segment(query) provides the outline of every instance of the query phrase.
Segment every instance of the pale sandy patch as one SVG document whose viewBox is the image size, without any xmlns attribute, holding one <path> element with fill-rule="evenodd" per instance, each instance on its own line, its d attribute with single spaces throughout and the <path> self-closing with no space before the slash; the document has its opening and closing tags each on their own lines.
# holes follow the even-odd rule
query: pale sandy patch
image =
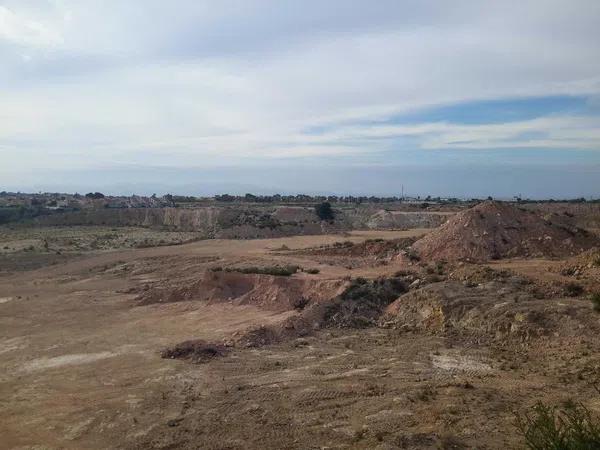
<svg viewBox="0 0 600 450">
<path fill-rule="evenodd" d="M 117 354 L 108 351 L 104 352 L 83 354 L 70 354 L 49 358 L 43 357 L 30 361 L 22 366 L 23 371 L 31 371 L 47 369 L 69 365 L 73 365 L 84 364 L 116 356 Z"/>
<path fill-rule="evenodd" d="M 0 354 L 6 353 L 24 348 L 26 345 L 27 339 L 22 337 L 17 337 L 13 338 L 4 339 L 0 340 Z"/>
<path fill-rule="evenodd" d="M 492 369 L 490 365 L 486 363 L 464 355 L 432 355 L 432 363 L 435 368 L 453 372 L 455 371 L 466 372 L 490 372 Z"/>
</svg>

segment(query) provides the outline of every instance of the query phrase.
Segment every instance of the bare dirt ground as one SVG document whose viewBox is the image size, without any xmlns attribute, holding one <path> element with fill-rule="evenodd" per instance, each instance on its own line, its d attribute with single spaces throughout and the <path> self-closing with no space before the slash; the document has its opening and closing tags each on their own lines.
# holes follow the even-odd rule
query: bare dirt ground
<svg viewBox="0 0 600 450">
<path fill-rule="evenodd" d="M 336 242 L 341 236 L 313 236 L 257 241 L 203 241 L 185 245 L 98 253 L 36 270 L 6 274 L 0 280 L 0 354 L 2 361 L 0 372 L 0 448 L 43 446 L 50 448 L 112 448 L 131 439 L 144 428 L 136 424 L 139 404 L 149 396 L 172 389 L 173 380 L 194 377 L 197 367 L 175 361 L 164 361 L 157 355 L 164 346 L 189 338 L 219 339 L 250 325 L 282 320 L 287 313 L 276 313 L 248 305 L 207 304 L 192 301 L 157 305 L 137 306 L 131 301 L 135 295 L 123 293 L 131 287 L 180 272 L 194 276 L 211 260 L 230 258 L 239 260 L 268 256 L 271 249 L 284 245 L 293 248 Z M 415 232 L 364 232 L 342 238 L 357 241 L 381 235 L 405 236 Z M 136 273 L 113 270 L 120 265 L 142 262 Z M 160 416 L 166 418 L 173 413 L 161 407 Z"/>
<path fill-rule="evenodd" d="M 514 413 L 542 400 L 556 405 L 569 400 L 582 401 L 595 412 L 600 412 L 600 398 L 593 386 L 600 376 L 600 318 L 585 295 L 570 297 L 561 293 L 535 297 L 548 282 L 560 286 L 575 280 L 590 290 L 599 288 L 595 267 L 582 275 L 563 275 L 564 260 L 520 259 L 495 261 L 479 266 L 460 265 L 455 267 L 400 258 L 374 259 L 357 253 L 361 263 L 350 264 L 306 250 L 348 241 L 358 245 L 370 239 L 401 239 L 424 235 L 427 230 L 350 232 L 343 235 L 304 236 L 258 240 L 209 240 L 180 245 L 110 251 L 97 249 L 33 270 L 14 269 L 0 278 L 0 448 L 15 449 L 181 449 L 271 449 L 522 448 L 523 443 L 514 426 Z M 280 326 L 303 312 L 272 307 L 272 302 L 255 303 L 254 286 L 221 295 L 219 301 L 199 300 L 202 291 L 185 290 L 218 266 L 222 270 L 267 265 L 298 265 L 303 269 L 289 278 L 311 283 L 390 276 L 402 271 L 410 295 L 431 290 L 437 328 L 407 328 L 397 323 L 359 328 L 323 327 L 270 345 L 247 348 L 234 345 L 227 356 L 202 364 L 160 357 L 161 349 L 194 338 L 217 343 L 254 327 Z M 461 301 L 483 298 L 492 317 L 504 333 L 501 339 L 484 329 L 470 329 L 481 309 Z M 181 296 L 146 304 L 139 301 L 144 292 L 174 291 Z M 265 294 L 280 300 L 282 283 L 264 283 Z M 522 330 L 534 325 L 549 331 L 526 341 Z M 399 302 L 394 314 L 411 314 Z M 264 281 L 269 275 L 247 275 L 247 279 Z M 477 270 L 489 266 L 494 270 L 482 274 Z M 449 297 L 435 298 L 436 289 Z M 513 278 L 498 275 L 511 270 Z"/>
<path fill-rule="evenodd" d="M 201 234 L 196 232 L 169 232 L 145 228 L 127 227 L 85 226 L 57 227 L 7 226 L 0 226 L 0 276 L 19 271 L 35 269 L 49 265 L 62 263 L 81 255 L 87 255 L 91 253 L 131 248 L 139 248 L 169 245 L 177 245 L 201 239 Z"/>
</svg>

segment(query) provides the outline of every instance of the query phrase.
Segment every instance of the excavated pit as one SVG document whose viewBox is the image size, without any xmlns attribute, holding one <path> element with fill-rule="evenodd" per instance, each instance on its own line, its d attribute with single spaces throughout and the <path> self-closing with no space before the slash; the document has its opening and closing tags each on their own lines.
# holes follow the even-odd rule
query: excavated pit
<svg viewBox="0 0 600 450">
<path fill-rule="evenodd" d="M 342 280 L 327 280 L 302 277 L 279 276 L 260 274 L 249 274 L 232 271 L 209 271 L 204 273 L 201 279 L 183 286 L 157 286 L 144 291 L 137 296 L 137 302 L 141 305 L 192 300 L 211 302 L 222 302 L 227 301 L 242 305 L 249 304 L 273 311 L 288 311 L 301 308 L 313 303 L 329 299 L 338 295 L 343 286 L 346 282 Z"/>
</svg>

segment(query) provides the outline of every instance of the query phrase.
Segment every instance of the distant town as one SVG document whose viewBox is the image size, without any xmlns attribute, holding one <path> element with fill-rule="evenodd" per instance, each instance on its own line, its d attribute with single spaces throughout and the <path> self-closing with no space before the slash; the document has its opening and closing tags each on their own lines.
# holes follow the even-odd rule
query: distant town
<svg viewBox="0 0 600 450">
<path fill-rule="evenodd" d="M 51 210 L 68 210 L 114 208 L 148 208 L 205 206 L 213 204 L 242 203 L 260 203 L 297 204 L 301 205 L 322 202 L 349 204 L 378 203 L 397 203 L 440 204 L 472 203 L 493 198 L 465 198 L 422 196 L 340 196 L 333 195 L 313 196 L 304 194 L 288 195 L 257 195 L 249 193 L 242 195 L 221 194 L 210 197 L 187 196 L 167 194 L 160 196 L 154 194 L 150 196 L 132 195 L 128 196 L 120 195 L 106 195 L 100 192 L 90 192 L 85 194 L 51 193 L 26 193 L 1 191 L 0 196 L 0 208 L 21 207 L 41 208 Z M 572 203 L 595 202 L 600 202 L 600 199 L 587 199 L 583 198 L 534 200 L 516 196 L 510 201 L 521 202 L 568 202 Z"/>
</svg>

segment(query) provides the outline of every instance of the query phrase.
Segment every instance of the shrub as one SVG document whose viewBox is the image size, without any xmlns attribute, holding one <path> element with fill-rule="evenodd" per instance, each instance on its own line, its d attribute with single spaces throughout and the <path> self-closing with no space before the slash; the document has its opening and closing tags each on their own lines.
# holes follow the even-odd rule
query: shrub
<svg viewBox="0 0 600 450">
<path fill-rule="evenodd" d="M 565 295 L 572 297 L 576 297 L 582 294 L 584 290 L 582 286 L 576 283 L 572 282 L 566 284 L 564 289 Z"/>
<path fill-rule="evenodd" d="M 443 261 L 437 261 L 435 266 L 436 272 L 439 275 L 443 275 L 444 273 L 446 262 L 446 261 L 441 260 Z"/>
<path fill-rule="evenodd" d="M 101 199 L 105 197 L 104 194 L 103 194 L 99 192 L 93 192 L 95 193 L 90 192 L 85 195 L 86 198 L 93 199 Z"/>
<path fill-rule="evenodd" d="M 302 310 L 308 305 L 309 301 L 310 300 L 304 297 L 300 297 L 298 298 L 293 300 L 292 303 L 293 308 L 297 310 Z"/>
<path fill-rule="evenodd" d="M 419 256 L 413 249 L 409 247 L 406 251 L 406 255 L 412 263 L 413 262 L 420 261 L 420 257 Z"/>
<path fill-rule="evenodd" d="M 436 396 L 436 392 L 431 386 L 427 385 L 417 391 L 416 396 L 418 400 L 426 402 L 431 400 L 435 398 Z"/>
<path fill-rule="evenodd" d="M 581 405 L 571 403 L 561 409 L 539 403 L 534 406 L 530 412 L 523 415 L 517 414 L 516 421 L 517 428 L 524 438 L 527 448 L 534 450 L 546 450 L 550 449 L 561 450 L 590 450 L 600 448 L 600 423 L 594 419 L 588 409 Z"/>
<path fill-rule="evenodd" d="M 342 242 L 336 242 L 331 245 L 335 248 L 349 248 L 354 246 L 355 244 L 351 241 L 344 241 Z M 327 248 L 329 246 L 324 246 L 324 248 Z"/>
<path fill-rule="evenodd" d="M 196 340 L 190 340 L 182 342 L 172 347 L 164 349 L 161 353 L 161 357 L 167 359 L 185 359 L 190 360 L 195 363 L 203 363 L 217 357 L 225 356 L 230 351 L 224 345 L 220 344 L 209 343 L 203 340 L 198 339 Z"/>
<path fill-rule="evenodd" d="M 303 271 L 307 273 L 310 274 L 317 274 L 321 271 L 320 270 L 315 268 L 310 268 L 312 269 L 307 269 Z"/>
<path fill-rule="evenodd" d="M 591 302 L 592 302 L 594 311 L 600 312 L 600 292 L 595 292 L 597 293 L 592 294 L 590 298 Z"/>
<path fill-rule="evenodd" d="M 334 220 L 334 212 L 329 202 L 323 202 L 315 206 L 315 211 L 318 217 L 322 220 L 330 221 Z"/>
</svg>

